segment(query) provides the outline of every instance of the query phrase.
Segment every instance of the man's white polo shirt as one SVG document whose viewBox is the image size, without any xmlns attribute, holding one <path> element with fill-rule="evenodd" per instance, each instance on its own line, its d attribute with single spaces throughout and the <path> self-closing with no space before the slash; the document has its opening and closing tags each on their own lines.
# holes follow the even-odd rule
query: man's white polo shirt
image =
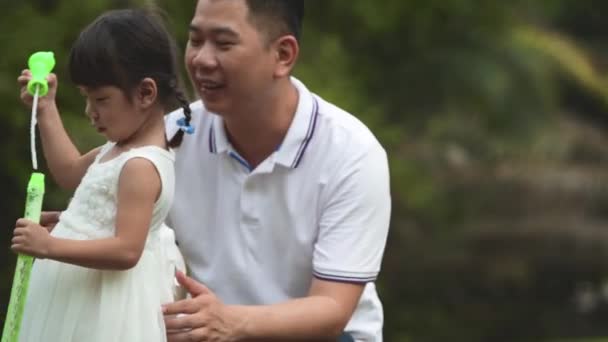
<svg viewBox="0 0 608 342">
<path fill-rule="evenodd" d="M 254 169 L 233 149 L 227 138 L 221 117 L 207 112 L 200 101 L 192 105 L 195 134 L 185 136 L 182 145 L 176 152 L 176 190 L 174 203 L 167 224 L 175 229 L 177 240 L 193 277 L 207 285 L 226 304 L 270 304 L 306 296 L 313 277 L 338 282 L 367 283 L 366 288 L 353 317 L 346 329 L 357 341 L 382 341 L 383 310 L 373 283 L 379 271 L 387 236 L 390 216 L 389 172 L 386 153 L 374 136 L 358 119 L 313 94 L 294 77 L 293 82 L 299 93 L 299 101 L 293 121 L 283 142 L 274 153 Z M 167 120 L 167 130 L 169 138 L 177 130 L 175 123 L 183 114 L 180 110 L 170 114 Z"/>
</svg>

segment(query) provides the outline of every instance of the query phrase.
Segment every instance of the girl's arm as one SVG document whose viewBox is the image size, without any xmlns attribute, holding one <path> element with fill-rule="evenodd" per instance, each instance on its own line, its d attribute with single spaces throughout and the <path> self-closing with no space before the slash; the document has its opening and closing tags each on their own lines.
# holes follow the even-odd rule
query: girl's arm
<svg viewBox="0 0 608 342">
<path fill-rule="evenodd" d="M 92 164 L 100 150 L 100 146 L 83 155 L 77 149 L 68 135 L 65 129 L 56 105 L 54 104 L 38 114 L 38 123 L 44 155 L 50 171 L 58 185 L 65 189 L 73 190 L 77 187 L 89 166 Z"/>
<path fill-rule="evenodd" d="M 160 177 L 154 165 L 148 160 L 141 158 L 134 158 L 127 161 L 121 172 L 118 185 L 118 198 L 115 236 L 110 238 L 94 240 L 71 240 L 52 237 L 45 228 L 28 220 L 20 219 L 17 224 L 14 234 L 12 250 L 42 258 L 47 258 L 84 267 L 99 269 L 126 270 L 135 266 L 141 256 L 146 241 L 154 205 L 160 193 L 161 187 Z"/>
<path fill-rule="evenodd" d="M 62 188 L 74 190 L 80 182 L 90 164 L 94 161 L 95 157 L 99 152 L 99 148 L 93 150 L 85 155 L 81 155 L 69 137 L 64 127 L 57 108 L 55 99 L 58 85 L 57 75 L 51 74 L 47 77 L 49 88 L 47 95 L 39 99 L 37 111 L 37 119 L 40 132 L 44 155 L 51 173 L 58 184 Z M 18 82 L 21 86 L 21 98 L 23 102 L 31 107 L 34 98 L 26 91 L 26 86 L 31 77 L 31 72 L 25 69 L 18 78 Z"/>
</svg>

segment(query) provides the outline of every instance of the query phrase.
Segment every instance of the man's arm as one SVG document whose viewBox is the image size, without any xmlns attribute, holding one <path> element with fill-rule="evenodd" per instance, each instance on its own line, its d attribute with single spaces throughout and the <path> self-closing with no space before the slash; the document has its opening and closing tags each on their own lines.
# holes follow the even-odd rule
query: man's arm
<svg viewBox="0 0 608 342">
<path fill-rule="evenodd" d="M 303 339 L 334 340 L 343 332 L 355 309 L 364 288 L 364 284 L 353 284 L 314 279 L 311 286 L 309 296 L 304 298 L 291 300 L 283 303 L 267 306 L 248 306 L 232 307 L 235 312 L 241 311 L 245 322 L 241 335 L 244 339 L 248 338 L 252 340 L 275 340 Z"/>
<path fill-rule="evenodd" d="M 300 340 L 313 341 L 334 341 L 343 331 L 357 305 L 359 299 L 364 288 L 364 284 L 351 284 L 314 279 L 308 296 L 272 305 L 248 306 L 225 305 L 205 286 L 178 272 L 178 281 L 186 288 L 193 298 L 169 304 L 164 307 L 165 320 L 170 342 L 189 341 L 201 341 L 208 339 L 222 341 L 296 341 Z M 178 314 L 185 314 L 184 316 L 173 317 Z"/>
</svg>

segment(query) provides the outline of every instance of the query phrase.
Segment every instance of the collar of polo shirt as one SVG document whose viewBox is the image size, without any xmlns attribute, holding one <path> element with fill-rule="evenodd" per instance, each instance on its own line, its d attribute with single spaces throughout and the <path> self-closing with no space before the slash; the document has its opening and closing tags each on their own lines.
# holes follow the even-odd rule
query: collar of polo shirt
<svg viewBox="0 0 608 342">
<path fill-rule="evenodd" d="M 318 101 L 315 97 L 301 82 L 292 77 L 291 81 L 297 89 L 299 94 L 299 100 L 295 115 L 288 131 L 283 141 L 276 151 L 274 161 L 277 163 L 289 168 L 297 168 L 301 161 L 309 142 L 314 135 L 318 116 Z M 228 153 L 236 154 L 233 149 L 227 137 L 225 130 L 223 119 L 219 116 L 214 116 L 212 123 L 209 129 L 209 142 L 208 147 L 210 152 L 215 154 Z M 241 157 L 235 155 L 236 160 Z"/>
</svg>

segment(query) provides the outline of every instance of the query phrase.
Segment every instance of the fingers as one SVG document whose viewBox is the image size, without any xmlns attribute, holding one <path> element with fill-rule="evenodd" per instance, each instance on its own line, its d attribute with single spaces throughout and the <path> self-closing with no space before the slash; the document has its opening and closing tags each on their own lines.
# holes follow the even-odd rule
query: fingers
<svg viewBox="0 0 608 342">
<path fill-rule="evenodd" d="M 16 228 L 13 233 L 13 237 L 11 240 L 11 249 L 16 252 L 20 252 L 20 253 L 25 251 L 24 249 L 28 241 L 27 230 L 27 228 Z"/>
<path fill-rule="evenodd" d="M 17 81 L 21 88 L 22 97 L 23 97 L 23 93 L 29 81 L 31 80 L 32 76 L 30 71 L 26 69 L 25 70 L 24 69 L 19 77 L 18 75 Z"/>
<path fill-rule="evenodd" d="M 28 219 L 24 218 L 19 218 L 16 222 L 15 226 L 18 228 L 19 227 L 25 227 L 33 223 L 35 223 L 34 222 Z"/>
<path fill-rule="evenodd" d="M 33 97 L 27 90 L 27 84 L 31 78 L 32 77 L 26 76 L 21 76 L 18 78 L 18 82 L 21 87 L 20 92 L 20 99 L 26 104 L 31 105 L 33 101 Z"/>
<path fill-rule="evenodd" d="M 165 317 L 165 326 L 167 331 L 171 331 L 173 332 L 191 330 L 204 326 L 204 322 L 199 319 L 197 319 L 198 315 L 177 315 L 175 316 Z"/>
<path fill-rule="evenodd" d="M 15 230 L 15 234 L 11 240 L 11 249 L 12 251 L 20 253 L 25 251 L 25 245 L 27 241 L 27 239 L 23 233 L 24 228 L 20 228 Z"/>
<path fill-rule="evenodd" d="M 16 236 L 22 236 L 26 235 L 28 230 L 27 229 L 26 227 L 20 227 L 15 229 L 14 228 L 13 235 Z"/>
<path fill-rule="evenodd" d="M 11 250 L 16 253 L 23 254 L 26 252 L 24 246 L 20 244 L 12 244 L 11 246 Z"/>
<path fill-rule="evenodd" d="M 16 235 L 11 239 L 11 243 L 14 245 L 18 245 L 23 244 L 26 240 L 24 236 L 22 235 Z"/>
<path fill-rule="evenodd" d="M 49 225 L 55 224 L 58 222 L 60 213 L 59 211 L 44 211 L 41 213 L 40 220 L 40 224 L 44 226 Z"/>
<path fill-rule="evenodd" d="M 19 85 L 24 88 L 31 79 L 31 76 L 26 76 L 23 75 L 19 76 L 17 80 Z"/>
<path fill-rule="evenodd" d="M 22 87 L 27 85 L 28 82 L 32 79 L 32 75 L 30 71 L 31 70 L 25 69 L 17 79 L 18 82 Z M 56 86 L 58 82 L 56 74 L 52 73 L 50 73 L 46 78 L 46 79 L 48 83 L 51 88 Z"/>
<path fill-rule="evenodd" d="M 193 298 L 204 293 L 212 293 L 207 287 L 193 279 L 187 276 L 182 272 L 178 270 L 175 275 L 180 285 L 186 289 L 190 293 Z"/>
<path fill-rule="evenodd" d="M 22 254 L 32 255 L 31 244 L 32 235 L 34 232 L 31 225 L 35 224 L 32 220 L 21 218 L 16 221 L 16 227 L 13 231 L 13 236 L 11 240 L 11 250 L 17 253 Z"/>
<path fill-rule="evenodd" d="M 20 91 L 20 99 L 27 104 L 31 104 L 32 100 L 33 100 L 33 96 L 28 92 L 27 87 L 28 82 L 32 79 L 32 75 L 30 71 L 26 69 L 22 71 L 21 76 L 18 76 L 17 81 L 21 88 Z M 56 74 L 50 73 L 46 78 L 49 88 L 49 92 L 54 96 L 56 90 L 58 85 L 58 80 Z"/>
<path fill-rule="evenodd" d="M 202 305 L 192 298 L 182 300 L 175 302 L 166 304 L 162 306 L 163 314 L 166 316 L 182 314 L 191 314 L 195 313 L 199 311 Z"/>
<path fill-rule="evenodd" d="M 167 333 L 167 342 L 195 342 L 207 340 L 206 338 L 207 334 L 204 327 L 200 329 L 186 331 L 172 332 Z"/>
<path fill-rule="evenodd" d="M 46 77 L 49 87 L 50 88 L 54 88 L 56 87 L 58 82 L 56 74 L 52 73 L 51 73 Z"/>
</svg>

